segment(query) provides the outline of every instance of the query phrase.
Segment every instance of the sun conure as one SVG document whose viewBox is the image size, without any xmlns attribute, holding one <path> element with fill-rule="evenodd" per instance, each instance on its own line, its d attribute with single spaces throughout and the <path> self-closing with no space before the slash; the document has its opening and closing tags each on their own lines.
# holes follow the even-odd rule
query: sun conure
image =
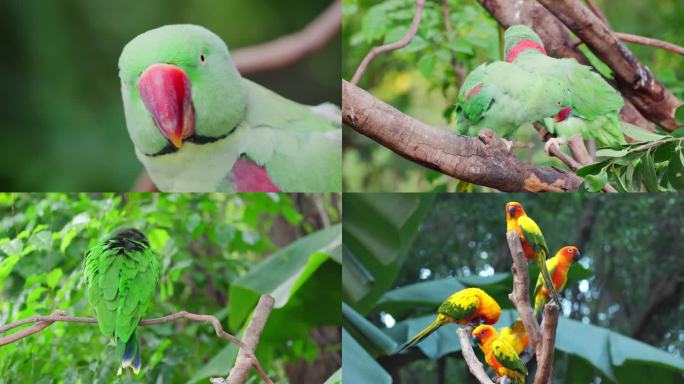
<svg viewBox="0 0 684 384">
<path fill-rule="evenodd" d="M 553 287 L 549 272 L 547 271 L 545 262 L 549 255 L 548 247 L 539 226 L 530 218 L 526 214 L 521 204 L 517 202 L 508 202 L 506 205 L 506 214 L 507 232 L 516 231 L 520 239 L 524 254 L 527 260 L 536 260 L 537 264 L 540 268 L 541 274 L 547 286 L 551 292 L 555 302 L 560 308 L 560 300 L 557 293 Z"/>
<path fill-rule="evenodd" d="M 571 104 L 570 95 L 562 84 L 554 78 L 543 75 L 531 74 L 512 64 L 499 61 L 480 65 L 467 76 L 459 91 L 456 111 L 458 115 L 458 129 L 460 134 L 475 135 L 482 128 L 491 128 L 499 137 L 510 138 L 522 124 L 542 121 L 546 118 L 564 118 L 559 113 Z"/>
<path fill-rule="evenodd" d="M 476 288 L 466 288 L 451 295 L 440 305 L 437 311 L 438 315 L 432 323 L 404 344 L 399 347 L 398 352 L 408 348 L 418 343 L 445 324 L 452 323 L 463 324 L 474 323 L 479 324 L 483 322 L 486 324 L 493 324 L 497 322 L 501 314 L 501 309 L 497 302 L 483 290 Z"/>
<path fill-rule="evenodd" d="M 511 380 L 513 384 L 524 384 L 528 371 L 513 347 L 498 334 L 495 328 L 489 325 L 481 325 L 473 330 L 472 335 L 476 343 L 484 353 L 486 362 L 499 377 L 507 376 Z"/>
<path fill-rule="evenodd" d="M 529 27 L 525 25 L 515 25 L 508 28 L 505 33 L 505 60 L 529 73 L 549 76 L 558 80 L 567 88 L 571 95 L 572 103 L 562 113 L 568 116 L 563 120 L 544 119 L 545 126 L 551 133 L 562 139 L 568 138 L 576 134 L 580 134 L 586 139 L 590 136 L 594 137 L 600 146 L 609 146 L 626 143 L 623 132 L 623 124 L 619 118 L 619 111 L 624 106 L 624 101 L 618 92 L 612 87 L 597 73 L 592 71 L 590 67 L 580 64 L 573 58 L 557 59 L 547 55 L 542 42 L 538 35 Z"/>
<path fill-rule="evenodd" d="M 159 263 L 144 234 L 136 229 L 126 228 L 117 231 L 87 251 L 84 266 L 84 280 L 87 287 L 87 297 L 94 310 L 100 330 L 107 337 L 111 338 L 116 345 L 117 357 L 121 359 L 121 366 L 118 371 L 120 375 L 124 368 L 131 367 L 137 375 L 141 367 L 139 339 L 136 329 L 153 296 L 160 272 Z"/>
<path fill-rule="evenodd" d="M 572 264 L 572 262 L 578 260 L 581 255 L 579 250 L 574 246 L 566 246 L 558 250 L 554 256 L 546 261 L 546 266 L 548 270 L 556 292 L 563 291 L 567 281 L 567 274 Z M 534 312 L 537 319 L 540 319 L 545 305 L 549 298 L 549 291 L 543 283 L 543 279 L 540 273 L 537 280 L 534 293 Z"/>
<path fill-rule="evenodd" d="M 529 339 L 523 324 L 521 320 L 518 318 L 508 327 L 504 327 L 499 330 L 499 336 L 513 347 L 517 355 L 519 355 L 526 349 L 529 344 Z"/>
<path fill-rule="evenodd" d="M 281 191 L 296 192 L 341 190 L 341 113 L 332 103 L 309 107 L 289 100 L 255 83 L 241 77 L 232 61 L 225 43 L 216 35 L 203 27 L 192 25 L 169 25 L 148 31 L 134 38 L 124 47 L 118 63 L 126 122 L 138 158 L 143 163 L 155 185 L 162 191 L 198 192 L 203 191 Z"/>
</svg>

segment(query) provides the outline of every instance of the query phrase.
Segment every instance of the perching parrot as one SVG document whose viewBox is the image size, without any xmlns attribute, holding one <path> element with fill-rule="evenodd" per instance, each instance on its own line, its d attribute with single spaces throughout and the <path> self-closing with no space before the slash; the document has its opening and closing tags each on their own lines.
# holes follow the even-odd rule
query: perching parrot
<svg viewBox="0 0 684 384">
<path fill-rule="evenodd" d="M 115 232 L 111 237 L 93 247 L 87 252 L 84 267 L 84 278 L 87 288 L 87 299 L 94 309 L 100 331 L 115 342 L 117 349 L 117 355 L 121 360 L 120 375 L 125 367 L 131 367 L 136 375 L 140 372 L 141 364 L 139 338 L 136 329 L 152 298 L 159 278 L 160 266 L 155 254 L 150 248 L 149 243 L 145 235 L 136 229 L 126 228 Z"/>
<path fill-rule="evenodd" d="M 594 137 L 600 146 L 610 146 L 626 143 L 623 132 L 623 124 L 619 118 L 619 111 L 624 106 L 624 101 L 618 92 L 613 88 L 597 73 L 588 66 L 582 65 L 572 58 L 557 59 L 547 56 L 542 42 L 538 35 L 529 27 L 525 25 L 516 25 L 508 28 L 505 33 L 505 60 L 529 73 L 549 76 L 559 80 L 567 88 L 571 95 L 572 103 L 570 107 L 563 112 L 568 117 L 559 122 L 552 119 L 545 119 L 544 123 L 549 132 L 562 139 L 568 138 L 576 134 L 581 134 L 585 140 L 590 136 Z"/>
<path fill-rule="evenodd" d="M 418 343 L 442 326 L 452 322 L 459 324 L 465 324 L 473 322 L 479 325 L 482 321 L 486 324 L 493 324 L 497 322 L 501 314 L 501 309 L 497 302 L 483 290 L 476 288 L 466 288 L 451 295 L 439 306 L 437 317 L 431 324 L 409 340 L 399 347 L 397 353 Z"/>
<path fill-rule="evenodd" d="M 499 336 L 513 347 L 517 355 L 521 355 L 524 350 L 526 349 L 529 344 L 529 339 L 522 321 L 518 318 L 508 327 L 504 327 L 499 330 Z"/>
<path fill-rule="evenodd" d="M 281 191 L 296 192 L 341 190 L 341 116 L 339 108 L 331 104 L 310 107 L 288 100 L 267 89 L 240 76 L 223 41 L 208 29 L 194 25 L 168 25 L 140 34 L 125 46 L 119 60 L 119 73 L 127 126 L 138 158 L 143 163 L 155 185 L 162 191 Z"/>
<path fill-rule="evenodd" d="M 578 260 L 581 255 L 579 250 L 574 246 L 565 246 L 559 250 L 554 256 L 546 261 L 546 266 L 550 274 L 555 289 L 558 293 L 563 290 L 567 281 L 567 274 L 572 264 L 572 262 Z M 544 286 L 542 277 L 540 273 L 537 280 L 534 293 L 534 312 L 537 319 L 541 318 L 543 308 L 549 297 L 549 290 Z"/>
<path fill-rule="evenodd" d="M 570 95 L 561 83 L 550 76 L 531 74 L 512 64 L 499 61 L 480 65 L 467 76 L 459 91 L 457 109 L 459 134 L 474 135 L 482 128 L 491 128 L 499 137 L 510 138 L 521 125 L 538 121 L 542 122 L 545 118 L 558 119 L 566 118 L 562 113 L 571 103 Z"/>
<path fill-rule="evenodd" d="M 486 362 L 494 371 L 500 377 L 505 376 L 511 379 L 513 384 L 524 384 L 528 372 L 525 366 L 512 346 L 502 338 L 498 334 L 495 328 L 489 325 L 481 325 L 473 330 L 472 335 L 476 343 L 484 353 Z"/>
<path fill-rule="evenodd" d="M 536 260 L 541 272 L 541 275 L 552 294 L 555 302 L 560 308 L 560 299 L 552 284 L 552 281 L 546 266 L 545 262 L 549 255 L 548 247 L 541 231 L 537 224 L 530 218 L 526 214 L 521 204 L 517 202 L 508 202 L 506 205 L 506 212 L 507 232 L 514 231 L 518 233 L 525 256 L 527 260 Z"/>
</svg>

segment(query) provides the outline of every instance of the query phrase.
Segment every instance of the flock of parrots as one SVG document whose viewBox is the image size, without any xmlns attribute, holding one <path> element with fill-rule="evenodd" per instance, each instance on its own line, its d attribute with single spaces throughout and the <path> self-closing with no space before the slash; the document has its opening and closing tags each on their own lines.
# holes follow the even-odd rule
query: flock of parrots
<svg viewBox="0 0 684 384">
<path fill-rule="evenodd" d="M 439 306 L 435 320 L 423 330 L 399 347 L 397 353 L 417 344 L 445 324 L 452 323 L 475 326 L 472 335 L 475 342 L 483 352 L 487 363 L 498 376 L 506 376 L 515 384 L 524 384 L 528 372 L 519 355 L 528 347 L 529 340 L 521 320 L 517 319 L 508 327 L 503 327 L 497 331 L 492 325 L 498 322 L 502 310 L 498 303 L 481 288 L 466 288 L 451 295 Z M 568 272 L 572 263 L 580 257 L 580 251 L 574 246 L 564 246 L 557 251 L 555 255 L 547 260 L 549 251 L 541 230 L 533 220 L 527 216 L 521 204 L 517 202 L 508 202 L 506 206 L 507 231 L 515 231 L 519 236 L 526 260 L 536 260 L 540 265 L 541 271 L 537 280 L 534 292 L 534 311 L 537 321 L 541 319 L 544 305 L 551 299 L 558 301 L 557 292 L 562 290 L 566 285 Z"/>
</svg>

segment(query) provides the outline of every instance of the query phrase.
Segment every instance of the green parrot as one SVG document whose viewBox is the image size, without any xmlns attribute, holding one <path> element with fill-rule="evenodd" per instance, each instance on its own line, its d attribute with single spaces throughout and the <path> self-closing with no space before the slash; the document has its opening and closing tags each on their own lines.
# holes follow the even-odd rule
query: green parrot
<svg viewBox="0 0 684 384">
<path fill-rule="evenodd" d="M 100 330 L 106 337 L 113 338 L 117 348 L 117 355 L 121 360 L 121 366 L 118 371 L 119 376 L 124 368 L 131 367 L 136 375 L 140 372 L 141 364 L 139 338 L 136 329 L 152 298 L 159 278 L 160 266 L 155 254 L 151 249 L 148 240 L 142 232 L 132 228 L 126 228 L 117 231 L 107 239 L 91 248 L 86 254 L 84 269 L 84 278 L 87 288 L 87 299 L 94 309 Z"/>
<path fill-rule="evenodd" d="M 623 132 L 623 124 L 619 118 L 619 111 L 624 106 L 624 101 L 618 92 L 613 88 L 597 73 L 587 66 L 579 64 L 576 60 L 571 58 L 559 59 L 547 56 L 542 42 L 538 35 L 529 27 L 525 25 L 516 25 L 508 28 L 504 33 L 505 45 L 504 51 L 506 62 L 511 63 L 529 73 L 545 75 L 558 79 L 570 92 L 572 99 L 572 104 L 568 109 L 563 111 L 565 118 L 560 120 L 545 119 L 544 123 L 549 132 L 564 140 L 576 134 L 580 134 L 586 139 L 590 136 L 595 138 L 599 146 L 612 146 L 626 143 Z"/>
<path fill-rule="evenodd" d="M 156 186 L 163 191 L 199 192 L 204 191 L 280 191 L 297 192 L 341 190 L 341 112 L 337 106 L 326 104 L 310 107 L 289 100 L 255 83 L 241 77 L 233 63 L 225 43 L 211 31 L 197 25 L 168 25 L 145 32 L 136 37 L 124 47 L 118 63 L 126 122 L 138 159 L 142 162 Z"/>
<path fill-rule="evenodd" d="M 571 104 L 571 96 L 560 82 L 548 76 L 529 73 L 512 64 L 498 61 L 480 65 L 467 76 L 459 91 L 457 108 L 458 118 L 458 129 L 461 134 L 475 135 L 480 128 L 489 128 L 496 132 L 499 137 L 510 138 L 522 124 L 542 121 L 546 118 L 555 119 L 563 118 L 561 112 Z"/>
</svg>

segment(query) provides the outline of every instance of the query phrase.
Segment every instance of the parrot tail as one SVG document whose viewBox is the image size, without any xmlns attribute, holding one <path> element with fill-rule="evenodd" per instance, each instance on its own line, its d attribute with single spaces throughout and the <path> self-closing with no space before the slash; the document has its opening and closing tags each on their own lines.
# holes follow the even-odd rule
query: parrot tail
<svg viewBox="0 0 684 384">
<path fill-rule="evenodd" d="M 122 370 L 130 366 L 136 375 L 139 374 L 141 367 L 141 362 L 139 344 L 139 339 L 136 331 L 135 330 L 126 343 L 121 339 L 117 339 L 117 349 L 122 360 L 121 366 L 118 371 L 118 375 L 122 374 Z"/>
<path fill-rule="evenodd" d="M 446 315 L 438 314 L 437 318 L 427 327 L 420 332 L 408 341 L 400 346 L 400 347 L 397 351 L 397 353 L 417 344 L 442 326 L 450 322 L 449 318 Z"/>
<path fill-rule="evenodd" d="M 537 321 L 541 322 L 542 313 L 544 305 L 545 305 L 546 301 L 543 295 L 539 294 L 538 293 L 535 297 L 534 308 L 534 315 Z"/>
<path fill-rule="evenodd" d="M 546 266 L 545 260 L 537 258 L 537 261 L 540 268 L 543 280 L 553 299 L 560 308 L 561 306 L 560 302 L 560 298 L 553 285 L 553 283 Z"/>
</svg>

